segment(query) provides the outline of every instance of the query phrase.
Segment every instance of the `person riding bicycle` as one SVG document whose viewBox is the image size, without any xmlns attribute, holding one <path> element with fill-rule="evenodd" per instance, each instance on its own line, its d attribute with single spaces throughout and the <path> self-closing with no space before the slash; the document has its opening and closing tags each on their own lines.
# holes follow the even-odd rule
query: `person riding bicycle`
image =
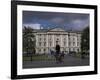
<svg viewBox="0 0 100 80">
<path fill-rule="evenodd" d="M 59 54 L 60 52 L 60 45 L 58 43 L 56 46 L 56 54 Z"/>
<path fill-rule="evenodd" d="M 56 42 L 56 48 L 55 46 L 56 54 L 55 52 L 56 61 L 58 62 L 59 61 L 60 51 L 60 44 L 59 46 L 58 42 Z"/>
</svg>

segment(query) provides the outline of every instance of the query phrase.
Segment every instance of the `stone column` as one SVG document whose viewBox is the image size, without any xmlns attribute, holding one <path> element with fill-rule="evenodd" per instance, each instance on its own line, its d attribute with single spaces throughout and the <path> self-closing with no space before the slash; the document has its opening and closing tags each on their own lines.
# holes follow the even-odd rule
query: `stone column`
<svg viewBox="0 0 100 80">
<path fill-rule="evenodd" d="M 60 38 L 60 46 L 63 47 L 62 35 L 61 33 Z"/>
<path fill-rule="evenodd" d="M 35 35 L 36 39 L 36 53 L 38 53 L 38 42 L 39 44 L 38 39 L 38 34 Z"/>
<path fill-rule="evenodd" d="M 53 45 L 54 48 L 54 34 L 52 35 L 53 37 L 52 36 L 53 39 L 52 43 Z"/>
<path fill-rule="evenodd" d="M 68 35 L 66 33 L 66 47 L 68 47 Z"/>
<path fill-rule="evenodd" d="M 49 47 L 48 44 L 48 38 L 49 40 L 48 36 L 48 32 L 47 35 L 47 48 L 48 48 Z M 48 49 L 47 49 L 47 54 L 49 51 Z"/>
</svg>

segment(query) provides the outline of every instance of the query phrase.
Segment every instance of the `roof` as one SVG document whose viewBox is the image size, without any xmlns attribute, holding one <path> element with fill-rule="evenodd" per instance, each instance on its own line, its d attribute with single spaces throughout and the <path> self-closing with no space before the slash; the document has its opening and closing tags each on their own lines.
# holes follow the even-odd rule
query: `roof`
<svg viewBox="0 0 100 80">
<path fill-rule="evenodd" d="M 82 31 L 78 31 L 68 30 L 63 29 L 65 28 L 58 27 L 54 27 L 56 28 L 46 29 L 34 29 L 33 33 L 34 32 L 68 32 L 71 33 L 69 32 L 74 33 L 82 33 Z"/>
</svg>

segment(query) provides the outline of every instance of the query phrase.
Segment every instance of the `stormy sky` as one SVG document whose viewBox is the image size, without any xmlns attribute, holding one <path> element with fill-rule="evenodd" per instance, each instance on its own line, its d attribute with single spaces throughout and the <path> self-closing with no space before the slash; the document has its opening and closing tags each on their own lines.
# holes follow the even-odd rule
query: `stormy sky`
<svg viewBox="0 0 100 80">
<path fill-rule="evenodd" d="M 29 26 L 33 28 L 40 29 L 40 27 L 43 29 L 48 29 L 56 27 L 62 27 L 67 30 L 82 30 L 86 27 L 89 26 L 89 14 L 84 14 L 80 13 L 82 14 L 78 13 L 67 13 L 53 12 L 44 12 L 30 11 L 23 11 L 23 25 L 25 26 Z"/>
</svg>

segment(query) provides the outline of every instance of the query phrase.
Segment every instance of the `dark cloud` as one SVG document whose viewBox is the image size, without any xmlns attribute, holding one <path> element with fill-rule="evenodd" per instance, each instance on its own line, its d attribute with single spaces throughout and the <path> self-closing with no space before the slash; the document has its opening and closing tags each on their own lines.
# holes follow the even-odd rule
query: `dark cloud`
<svg viewBox="0 0 100 80">
<path fill-rule="evenodd" d="M 51 27 L 58 27 L 56 26 L 60 27 L 64 27 L 66 29 L 80 30 L 89 25 L 89 14 L 84 14 L 80 13 L 82 14 L 78 13 L 67 13 L 53 12 L 43 12 L 29 11 L 23 11 L 23 24 L 33 24 L 37 23 L 42 24 L 40 25 L 44 28 Z"/>
</svg>

